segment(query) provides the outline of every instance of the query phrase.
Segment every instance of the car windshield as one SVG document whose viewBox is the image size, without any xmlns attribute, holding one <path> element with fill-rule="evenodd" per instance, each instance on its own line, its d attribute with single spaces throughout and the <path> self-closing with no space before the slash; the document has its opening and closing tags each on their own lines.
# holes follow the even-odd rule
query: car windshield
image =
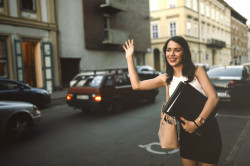
<svg viewBox="0 0 250 166">
<path fill-rule="evenodd" d="M 104 76 L 98 75 L 100 76 L 83 76 L 79 79 L 77 81 L 73 86 L 74 87 L 99 87 L 102 81 Z"/>
<path fill-rule="evenodd" d="M 209 77 L 218 77 L 222 76 L 229 77 L 241 77 L 242 75 L 242 68 L 214 68 L 216 69 L 209 70 L 207 73 Z"/>
</svg>

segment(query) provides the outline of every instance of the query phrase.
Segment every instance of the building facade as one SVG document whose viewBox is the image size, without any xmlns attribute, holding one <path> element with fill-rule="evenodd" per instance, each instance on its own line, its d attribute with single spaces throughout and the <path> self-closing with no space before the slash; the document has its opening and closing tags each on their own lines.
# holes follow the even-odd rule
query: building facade
<svg viewBox="0 0 250 166">
<path fill-rule="evenodd" d="M 60 81 L 58 63 L 57 31 L 57 21 L 56 4 L 56 0 L 0 0 L 0 78 L 7 78 L 23 82 L 34 87 L 44 88 L 51 92 L 57 87 L 60 87 Z"/>
<path fill-rule="evenodd" d="M 219 65 L 217 64 L 228 65 L 231 61 L 231 27 L 230 23 L 231 13 L 231 7 L 222 0 L 150 0 L 151 32 L 151 56 L 147 56 L 149 64 L 160 70 L 165 70 L 164 59 L 165 56 L 162 50 L 164 43 L 172 36 L 179 35 L 184 37 L 188 41 L 192 55 L 192 59 L 194 63 L 202 63 L 210 65 Z"/>
<path fill-rule="evenodd" d="M 236 11 L 233 9 L 231 9 L 231 41 L 232 45 L 231 49 L 232 57 L 232 64 L 240 64 L 244 63 L 248 61 L 248 29 L 246 24 L 247 20 L 247 19 L 242 16 Z"/>
<path fill-rule="evenodd" d="M 135 1 L 131 0 L 76 0 L 72 1 L 64 0 L 60 0 L 58 3 L 58 13 L 59 35 L 60 57 L 62 76 L 62 81 L 64 86 L 68 86 L 69 81 L 78 73 L 85 70 L 90 70 L 114 68 L 122 68 L 127 67 L 124 51 L 122 46 L 127 39 L 134 39 L 135 47 L 135 64 L 142 65 L 146 63 L 146 56 L 147 52 L 150 48 L 150 32 L 149 5 L 148 0 L 139 0 Z"/>
</svg>

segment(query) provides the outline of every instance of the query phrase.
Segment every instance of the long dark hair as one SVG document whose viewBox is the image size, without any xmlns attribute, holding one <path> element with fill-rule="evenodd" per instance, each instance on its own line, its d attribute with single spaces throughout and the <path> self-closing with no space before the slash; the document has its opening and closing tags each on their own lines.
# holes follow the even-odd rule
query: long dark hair
<svg viewBox="0 0 250 166">
<path fill-rule="evenodd" d="M 182 62 L 183 66 L 182 71 L 182 75 L 188 78 L 189 79 L 185 82 L 189 82 L 193 81 L 195 74 L 196 67 L 195 66 L 192 61 L 191 57 L 191 53 L 187 42 L 183 37 L 179 36 L 174 36 L 167 40 L 163 48 L 163 52 L 165 56 L 166 68 L 166 73 L 168 77 L 166 81 L 168 85 L 170 84 L 173 78 L 174 70 L 172 66 L 168 63 L 166 56 L 166 52 L 169 41 L 173 41 L 181 45 L 184 51 L 183 50 L 182 58 Z"/>
</svg>

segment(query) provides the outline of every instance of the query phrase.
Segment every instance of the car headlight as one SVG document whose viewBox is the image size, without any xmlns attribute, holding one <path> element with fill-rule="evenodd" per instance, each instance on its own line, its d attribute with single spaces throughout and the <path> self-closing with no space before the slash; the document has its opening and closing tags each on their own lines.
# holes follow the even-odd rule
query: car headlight
<svg viewBox="0 0 250 166">
<path fill-rule="evenodd" d="M 34 113 L 36 115 L 40 115 L 41 113 L 38 108 L 37 106 L 33 105 Z"/>
</svg>

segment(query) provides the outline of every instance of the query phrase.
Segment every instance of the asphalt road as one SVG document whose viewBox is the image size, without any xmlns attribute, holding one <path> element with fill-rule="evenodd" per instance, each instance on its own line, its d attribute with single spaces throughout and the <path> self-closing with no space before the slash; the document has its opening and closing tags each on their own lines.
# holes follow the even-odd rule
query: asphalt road
<svg viewBox="0 0 250 166">
<path fill-rule="evenodd" d="M 122 113 L 110 114 L 99 112 L 84 113 L 80 110 L 74 109 L 70 107 L 62 100 L 53 101 L 50 107 L 41 110 L 42 114 L 42 123 L 34 129 L 30 137 L 19 143 L 7 145 L 2 143 L 0 150 L 0 165 L 3 166 L 80 166 L 179 166 L 181 163 L 178 151 L 167 151 L 160 148 L 157 134 L 159 126 L 159 120 L 161 103 L 165 98 L 165 93 L 163 87 L 154 104 L 148 104 L 142 103 L 126 108 Z M 250 113 L 249 108 L 245 107 L 233 106 L 225 104 L 220 108 L 218 119 L 221 131 L 223 143 L 223 147 L 219 165 L 223 165 L 229 160 L 235 160 L 236 154 L 231 151 L 240 147 L 239 140 L 242 136 L 242 132 L 247 123 L 250 118 Z"/>
</svg>

